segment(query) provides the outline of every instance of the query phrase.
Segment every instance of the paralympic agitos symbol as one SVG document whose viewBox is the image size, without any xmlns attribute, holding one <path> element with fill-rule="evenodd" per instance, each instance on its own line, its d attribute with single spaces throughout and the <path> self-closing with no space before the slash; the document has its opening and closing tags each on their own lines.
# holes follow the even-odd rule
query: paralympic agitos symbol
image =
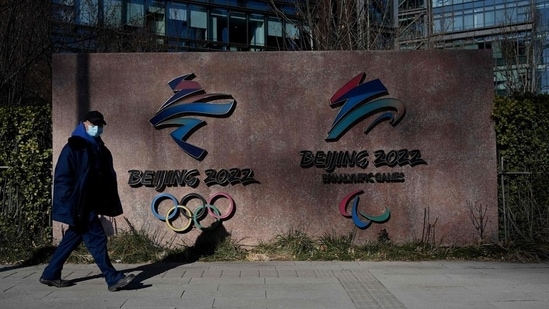
<svg viewBox="0 0 549 309">
<path fill-rule="evenodd" d="M 363 83 L 366 73 L 361 73 L 349 81 L 334 94 L 329 101 L 332 107 L 343 105 L 333 122 L 332 126 L 326 139 L 328 141 L 336 141 L 348 130 L 357 123 L 371 115 L 380 112 L 385 112 L 371 122 L 364 132 L 366 134 L 381 122 L 389 120 L 392 125 L 396 126 L 405 113 L 405 107 L 403 103 L 396 99 L 392 98 L 378 98 L 389 94 L 382 82 L 378 79 Z"/>
<path fill-rule="evenodd" d="M 236 102 L 231 95 L 220 93 L 207 94 L 199 83 L 192 81 L 196 77 L 193 73 L 180 76 L 168 82 L 168 84 L 175 94 L 165 102 L 159 109 L 154 117 L 150 119 L 150 123 L 157 129 L 170 126 L 179 127 L 171 133 L 172 139 L 189 155 L 198 160 L 203 159 L 207 153 L 206 150 L 185 141 L 192 133 L 205 124 L 203 120 L 192 118 L 183 118 L 183 116 L 192 115 L 211 116 L 216 117 L 227 116 L 233 111 Z M 213 103 L 210 101 L 224 100 L 228 100 L 224 103 Z"/>
<path fill-rule="evenodd" d="M 389 219 L 390 215 L 390 211 L 386 206 L 383 213 L 376 216 L 368 214 L 358 210 L 359 199 L 359 195 L 365 192 L 362 190 L 358 190 L 349 194 L 340 202 L 339 206 L 339 210 L 342 215 L 346 217 L 351 217 L 354 223 L 357 227 L 361 229 L 365 229 L 370 226 L 372 222 L 381 223 L 385 222 Z M 352 202 L 351 213 L 347 212 L 347 207 L 351 201 Z M 361 218 L 367 219 L 364 222 Z"/>
</svg>

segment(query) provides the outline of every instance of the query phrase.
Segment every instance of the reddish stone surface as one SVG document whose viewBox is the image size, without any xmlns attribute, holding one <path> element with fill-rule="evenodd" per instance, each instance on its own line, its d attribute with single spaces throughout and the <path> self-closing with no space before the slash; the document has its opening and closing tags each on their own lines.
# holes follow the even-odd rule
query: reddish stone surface
<svg viewBox="0 0 549 309">
<path fill-rule="evenodd" d="M 159 192 L 150 187 L 132 187 L 128 186 L 129 170 L 199 170 L 200 184 L 196 187 L 169 187 L 162 191 L 180 198 L 193 191 L 206 197 L 217 192 L 226 192 L 232 196 L 236 204 L 234 215 L 223 222 L 223 227 L 241 244 L 254 244 L 271 241 L 276 235 L 299 229 L 311 236 L 344 235 L 355 230 L 357 243 L 374 242 L 383 228 L 396 244 L 424 239 L 443 244 L 464 244 L 477 242 L 480 236 L 469 218 L 468 204 L 487 206 L 485 236 L 488 241 L 497 239 L 497 167 L 493 124 L 490 118 L 493 102 L 493 82 L 490 51 L 349 51 L 332 52 L 194 53 L 53 55 L 53 122 L 54 160 L 83 113 L 89 109 L 99 110 L 105 115 L 107 124 L 103 138 L 113 153 L 125 215 L 114 219 L 117 229 L 127 229 L 126 218 L 136 229 L 143 229 L 163 242 L 192 245 L 201 232 L 196 228 L 186 233 L 175 233 L 152 215 L 150 203 Z M 174 128 L 155 129 L 148 121 L 173 93 L 167 84 L 172 78 L 189 73 L 197 74 L 195 79 L 207 93 L 231 94 L 238 103 L 229 117 L 188 116 L 206 121 L 206 125 L 194 132 L 186 141 L 207 150 L 207 156 L 200 162 L 185 154 L 169 136 Z M 325 138 L 340 108 L 332 108 L 329 101 L 333 94 L 362 71 L 367 75 L 365 81 L 380 79 L 389 91 L 388 97 L 400 100 L 406 107 L 406 114 L 395 127 L 384 121 L 366 135 L 364 131 L 375 115 L 356 124 L 337 141 L 327 142 Z M 321 168 L 301 168 L 301 150 L 320 151 L 368 151 L 370 162 L 367 168 L 339 168 L 333 172 L 338 174 L 399 172 L 404 174 L 405 181 L 398 183 L 323 184 L 322 175 L 327 173 Z M 357 229 L 352 220 L 339 214 L 338 204 L 346 195 L 361 189 L 359 210 L 372 215 L 379 215 L 387 206 L 392 216 L 387 222 L 373 224 L 366 229 Z M 204 182 L 206 169 L 222 170 L 251 168 L 258 183 L 246 185 L 207 186 Z M 374 150 L 419 150 L 427 165 L 380 167 L 373 166 Z M 163 201 L 158 211 L 164 215 L 172 205 Z M 63 226 L 55 224 L 54 237 L 59 238 Z M 227 202 L 220 198 L 215 204 L 226 210 Z M 177 226 L 184 224 L 181 218 L 172 223 Z M 426 234 L 426 226 L 431 226 L 431 234 Z"/>
</svg>

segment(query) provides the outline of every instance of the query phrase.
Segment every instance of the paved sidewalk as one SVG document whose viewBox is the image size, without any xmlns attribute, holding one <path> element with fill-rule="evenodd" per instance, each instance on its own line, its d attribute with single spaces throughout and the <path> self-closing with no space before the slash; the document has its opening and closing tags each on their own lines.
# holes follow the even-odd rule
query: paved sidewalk
<svg viewBox="0 0 549 309">
<path fill-rule="evenodd" d="M 26 267 L 0 266 L 0 308 L 172 308 L 243 308 L 256 309 L 269 308 L 307 309 L 406 308 L 410 309 L 483 308 L 497 308 L 544 309 L 549 308 L 549 263 L 522 264 L 484 262 L 465 262 L 432 261 L 426 262 L 222 262 L 210 263 L 133 265 L 117 264 L 115 268 L 137 275 L 136 279 L 125 291 L 109 292 L 103 278 L 95 265 L 65 265 L 64 279 L 72 280 L 76 285 L 65 288 L 48 287 L 37 282 L 45 265 Z"/>
</svg>

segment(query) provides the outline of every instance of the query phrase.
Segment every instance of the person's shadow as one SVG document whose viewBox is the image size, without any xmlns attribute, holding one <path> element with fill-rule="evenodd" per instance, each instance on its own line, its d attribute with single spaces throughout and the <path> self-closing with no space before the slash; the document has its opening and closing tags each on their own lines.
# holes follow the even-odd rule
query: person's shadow
<svg viewBox="0 0 549 309">
<path fill-rule="evenodd" d="M 122 270 L 124 273 L 139 272 L 133 282 L 124 289 L 140 289 L 152 286 L 143 284 L 143 281 L 161 274 L 169 270 L 185 264 L 189 264 L 197 261 L 202 257 L 214 255 L 218 246 L 230 235 L 223 225 L 221 221 L 218 226 L 212 230 L 203 231 L 197 238 L 193 247 L 187 247 L 182 251 L 174 251 L 165 256 L 162 260 L 149 264 Z M 20 265 L 4 267 L 0 268 L 0 272 L 7 271 L 22 267 L 39 264 L 44 258 L 52 255 L 55 249 L 52 245 L 40 250 L 36 251 L 33 256 Z M 73 283 L 99 278 L 104 276 L 102 274 L 98 274 L 70 280 Z"/>
<path fill-rule="evenodd" d="M 153 263 L 123 270 L 125 273 L 134 272 L 140 272 L 127 288 L 128 289 L 140 289 L 152 286 L 151 284 L 143 284 L 143 282 L 150 278 L 157 276 L 179 266 L 196 262 L 202 257 L 214 255 L 218 246 L 230 235 L 224 227 L 221 221 L 218 226 L 212 230 L 203 231 L 197 238 L 193 246 L 185 248 L 185 250 L 174 253 L 170 253 L 161 260 Z"/>
</svg>

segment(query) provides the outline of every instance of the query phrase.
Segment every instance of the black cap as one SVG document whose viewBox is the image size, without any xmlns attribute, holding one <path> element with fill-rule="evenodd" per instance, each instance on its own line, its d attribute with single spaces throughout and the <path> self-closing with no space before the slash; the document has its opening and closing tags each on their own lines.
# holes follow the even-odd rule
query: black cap
<svg viewBox="0 0 549 309">
<path fill-rule="evenodd" d="M 91 111 L 87 112 L 84 118 L 84 121 L 89 121 L 94 124 L 97 125 L 106 125 L 106 123 L 104 119 L 104 116 L 98 111 Z"/>
</svg>

